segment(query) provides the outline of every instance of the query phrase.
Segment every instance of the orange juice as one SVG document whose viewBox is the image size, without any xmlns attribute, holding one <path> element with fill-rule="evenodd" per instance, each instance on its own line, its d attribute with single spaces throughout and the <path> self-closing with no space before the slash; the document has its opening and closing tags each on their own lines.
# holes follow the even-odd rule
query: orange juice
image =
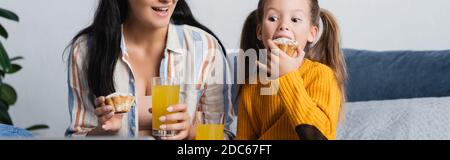
<svg viewBox="0 0 450 160">
<path fill-rule="evenodd" d="M 224 138 L 224 125 L 222 124 L 197 124 L 196 127 L 196 140 L 223 140 Z"/>
<path fill-rule="evenodd" d="M 158 133 L 161 133 L 160 128 L 159 128 L 163 123 L 159 120 L 160 117 L 168 114 L 167 108 L 172 105 L 178 104 L 179 102 L 179 94 L 180 86 L 178 85 L 162 85 L 158 86 L 153 86 L 152 89 L 152 118 L 152 123 L 153 133 L 157 135 L 154 136 L 166 136 L 168 135 L 158 135 Z M 167 122 L 163 124 L 171 124 L 176 123 L 174 122 Z M 164 134 L 167 132 L 163 132 L 162 134 Z"/>
</svg>

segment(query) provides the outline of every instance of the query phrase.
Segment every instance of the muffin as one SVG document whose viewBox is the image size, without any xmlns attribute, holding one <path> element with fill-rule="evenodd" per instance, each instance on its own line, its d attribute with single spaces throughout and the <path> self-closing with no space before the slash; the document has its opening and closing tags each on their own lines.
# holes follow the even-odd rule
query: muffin
<svg viewBox="0 0 450 160">
<path fill-rule="evenodd" d="M 127 113 L 130 109 L 132 105 L 134 102 L 134 96 L 130 95 L 132 94 L 117 93 L 118 92 L 111 94 L 106 97 L 105 102 L 106 105 L 110 105 L 113 106 L 114 112 L 114 113 L 118 114 L 123 113 Z"/>
<path fill-rule="evenodd" d="M 297 51 L 297 47 L 298 43 L 297 41 L 286 38 L 278 38 L 274 40 L 274 42 L 280 49 L 281 50 L 288 54 L 288 55 L 292 57 Z"/>
</svg>

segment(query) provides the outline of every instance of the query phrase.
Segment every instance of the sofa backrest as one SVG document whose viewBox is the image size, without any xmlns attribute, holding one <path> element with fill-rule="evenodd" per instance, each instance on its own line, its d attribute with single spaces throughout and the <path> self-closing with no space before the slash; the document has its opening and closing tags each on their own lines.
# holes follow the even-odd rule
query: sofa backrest
<svg viewBox="0 0 450 160">
<path fill-rule="evenodd" d="M 450 96 L 450 50 L 442 51 L 383 51 L 383 52 L 348 49 L 344 49 L 344 53 L 347 65 L 348 76 L 349 75 L 346 87 L 347 100 L 350 102 L 359 101 L 378 100 L 401 99 L 406 98 L 429 97 L 437 97 Z"/>
</svg>

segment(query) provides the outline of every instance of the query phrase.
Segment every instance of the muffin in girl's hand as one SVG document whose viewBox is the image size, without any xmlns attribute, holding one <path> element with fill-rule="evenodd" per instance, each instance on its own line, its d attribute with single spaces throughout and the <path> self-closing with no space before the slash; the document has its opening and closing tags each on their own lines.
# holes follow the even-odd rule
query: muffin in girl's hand
<svg viewBox="0 0 450 160">
<path fill-rule="evenodd" d="M 280 49 L 281 50 L 288 54 L 288 55 L 292 57 L 297 51 L 298 42 L 297 41 L 286 38 L 278 38 L 272 41 L 274 41 L 274 42 Z"/>
<path fill-rule="evenodd" d="M 134 102 L 134 96 L 133 96 L 130 94 L 120 93 L 116 92 L 116 93 L 111 94 L 106 97 L 105 102 L 106 105 L 112 105 L 114 110 L 113 110 L 115 114 L 126 113 L 130 110 L 131 107 Z"/>
</svg>

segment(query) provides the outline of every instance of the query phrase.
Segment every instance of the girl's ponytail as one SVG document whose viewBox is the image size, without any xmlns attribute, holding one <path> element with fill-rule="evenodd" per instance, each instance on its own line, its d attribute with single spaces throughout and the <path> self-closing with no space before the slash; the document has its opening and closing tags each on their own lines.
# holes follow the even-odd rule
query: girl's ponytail
<svg viewBox="0 0 450 160">
<path fill-rule="evenodd" d="M 340 86 L 342 91 L 344 91 L 344 83 L 347 76 L 346 71 L 345 61 L 343 56 L 343 52 L 341 48 L 340 31 L 336 20 L 334 16 L 328 11 L 324 9 L 320 9 L 320 19 L 322 19 L 323 26 L 322 29 L 322 34 L 317 42 L 311 49 L 309 55 L 312 59 L 320 62 L 330 67 L 335 73 L 336 78 Z"/>
<path fill-rule="evenodd" d="M 241 53 L 243 54 L 249 50 L 252 49 L 258 52 L 260 48 L 261 49 L 264 49 L 264 45 L 258 40 L 256 30 L 258 24 L 257 17 L 257 10 L 251 12 L 247 18 L 244 23 L 243 29 L 241 33 L 240 48 L 243 52 Z M 241 60 L 244 61 L 246 70 L 245 71 L 245 80 L 247 81 L 249 78 L 250 73 L 249 72 L 250 63 L 248 59 L 247 60 L 246 58 Z M 259 59 L 259 55 L 257 54 L 256 53 L 257 59 Z M 238 62 L 241 63 L 243 62 Z"/>
</svg>

